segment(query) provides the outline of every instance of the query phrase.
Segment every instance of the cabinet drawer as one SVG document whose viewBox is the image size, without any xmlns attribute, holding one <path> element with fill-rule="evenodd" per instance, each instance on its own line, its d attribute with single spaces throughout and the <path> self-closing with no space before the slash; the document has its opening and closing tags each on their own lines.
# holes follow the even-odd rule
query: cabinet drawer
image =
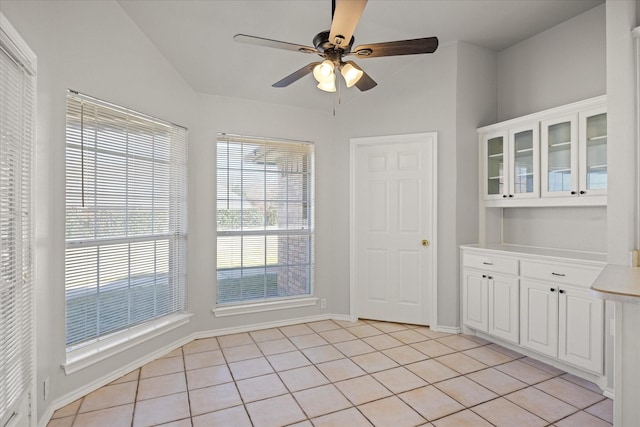
<svg viewBox="0 0 640 427">
<path fill-rule="evenodd" d="M 519 263 L 518 259 L 489 255 L 470 254 L 466 253 L 463 256 L 463 264 L 465 267 L 478 268 L 487 271 L 504 273 L 507 274 L 518 275 L 518 267 Z"/>
<path fill-rule="evenodd" d="M 521 269 L 521 276 L 548 281 L 560 284 L 570 284 L 585 287 L 590 287 L 603 268 L 597 267 L 584 266 L 556 263 L 522 260 L 520 265 Z"/>
</svg>

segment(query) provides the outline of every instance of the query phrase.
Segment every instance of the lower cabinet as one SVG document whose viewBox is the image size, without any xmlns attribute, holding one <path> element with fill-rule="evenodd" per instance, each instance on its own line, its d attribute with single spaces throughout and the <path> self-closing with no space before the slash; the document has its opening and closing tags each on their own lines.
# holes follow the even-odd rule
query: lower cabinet
<svg viewBox="0 0 640 427">
<path fill-rule="evenodd" d="M 483 253 L 477 249 L 466 253 L 463 246 L 462 261 L 462 321 L 464 326 L 484 333 L 559 360 L 593 373 L 602 375 L 604 371 L 604 301 L 591 295 L 589 287 L 602 268 L 598 263 L 573 262 L 556 260 L 548 261 L 531 255 L 519 257 L 512 254 L 503 257 L 492 252 Z"/>
</svg>

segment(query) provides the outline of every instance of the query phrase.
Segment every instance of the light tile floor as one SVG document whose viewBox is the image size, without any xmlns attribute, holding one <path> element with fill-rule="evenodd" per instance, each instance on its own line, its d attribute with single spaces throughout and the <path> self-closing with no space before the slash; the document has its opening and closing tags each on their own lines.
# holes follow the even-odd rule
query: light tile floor
<svg viewBox="0 0 640 427">
<path fill-rule="evenodd" d="M 193 341 L 56 411 L 48 427 L 110 426 L 171 426 L 175 427 L 224 426 L 234 427 L 317 426 L 357 427 L 362 426 L 436 426 L 519 426 L 594 427 L 611 426 L 613 405 L 594 384 L 517 353 L 475 337 L 432 332 L 428 327 L 371 321 L 345 322 L 328 320 Z"/>
</svg>

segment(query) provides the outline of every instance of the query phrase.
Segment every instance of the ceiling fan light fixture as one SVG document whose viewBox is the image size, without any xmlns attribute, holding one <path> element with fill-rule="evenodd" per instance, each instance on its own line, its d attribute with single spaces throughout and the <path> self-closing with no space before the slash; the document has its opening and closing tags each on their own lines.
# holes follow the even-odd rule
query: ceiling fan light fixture
<svg viewBox="0 0 640 427">
<path fill-rule="evenodd" d="M 356 67 L 349 63 L 347 63 L 341 66 L 341 73 L 345 80 L 347 88 L 350 88 L 360 80 L 364 73 L 362 70 Z"/>
<path fill-rule="evenodd" d="M 323 62 L 315 66 L 313 71 L 313 75 L 316 80 L 321 84 L 327 82 L 335 82 L 334 66 L 333 62 L 329 60 L 324 60 Z"/>
<path fill-rule="evenodd" d="M 332 73 L 329 78 L 324 81 L 318 83 L 317 87 L 322 90 L 326 92 L 336 92 L 336 87 L 335 83 L 336 77 L 334 73 Z"/>
</svg>

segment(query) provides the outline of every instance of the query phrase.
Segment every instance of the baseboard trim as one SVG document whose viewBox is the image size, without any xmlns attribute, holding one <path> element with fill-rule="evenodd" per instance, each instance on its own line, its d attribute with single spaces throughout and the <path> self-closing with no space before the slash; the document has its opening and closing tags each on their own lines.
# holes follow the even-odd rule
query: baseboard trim
<svg viewBox="0 0 640 427">
<path fill-rule="evenodd" d="M 461 332 L 461 328 L 459 327 L 455 327 L 439 325 L 435 325 L 435 327 L 431 326 L 430 329 L 436 332 L 439 332 L 453 334 L 460 334 Z"/>
<path fill-rule="evenodd" d="M 246 325 L 235 327 L 196 332 L 191 334 L 160 348 L 153 352 L 128 364 L 121 368 L 91 382 L 82 387 L 56 399 L 49 404 L 38 423 L 38 427 L 46 427 L 55 411 L 100 388 L 116 380 L 126 374 L 152 361 L 161 357 L 178 348 L 183 346 L 196 339 L 208 338 L 238 333 L 288 326 L 296 324 L 327 320 L 354 321 L 350 315 L 328 314 L 317 315 L 277 321 Z"/>
</svg>

